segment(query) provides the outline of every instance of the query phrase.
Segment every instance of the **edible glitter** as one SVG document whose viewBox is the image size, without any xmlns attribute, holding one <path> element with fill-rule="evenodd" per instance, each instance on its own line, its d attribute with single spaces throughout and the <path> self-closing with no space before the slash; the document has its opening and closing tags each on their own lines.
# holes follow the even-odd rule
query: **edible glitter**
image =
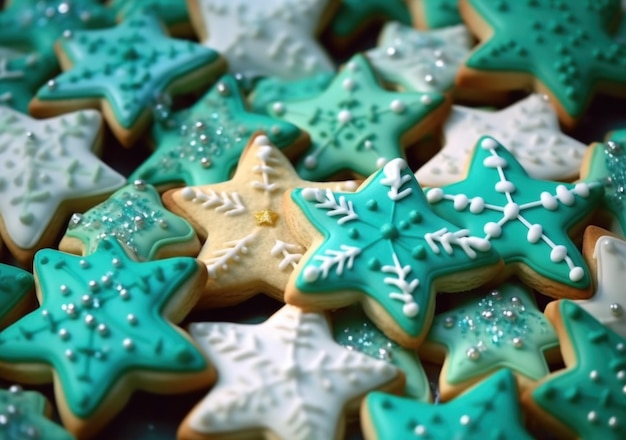
<svg viewBox="0 0 626 440">
<path fill-rule="evenodd" d="M 626 154 L 623 153 L 626 147 L 625 142 L 610 141 L 605 144 L 604 152 L 605 154 L 605 163 L 608 174 L 605 187 L 605 197 L 609 205 L 621 210 L 624 206 L 624 199 L 626 195 Z"/>
</svg>

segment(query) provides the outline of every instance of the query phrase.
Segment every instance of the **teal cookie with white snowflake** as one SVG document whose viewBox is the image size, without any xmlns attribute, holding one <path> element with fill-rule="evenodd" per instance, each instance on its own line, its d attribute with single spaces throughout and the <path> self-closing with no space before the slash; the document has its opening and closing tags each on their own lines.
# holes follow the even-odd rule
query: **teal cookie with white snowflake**
<svg viewBox="0 0 626 440">
<path fill-rule="evenodd" d="M 464 180 L 438 188 L 427 189 L 426 195 L 434 211 L 439 215 L 460 226 L 468 229 L 469 233 L 489 242 L 502 257 L 506 265 L 498 279 L 503 280 L 514 273 L 527 285 L 546 295 L 558 298 L 585 298 L 591 296 L 592 284 L 588 268 L 572 237 L 584 226 L 600 203 L 604 192 L 602 185 L 593 182 L 572 184 L 531 178 L 510 152 L 491 137 L 483 136 L 477 142 Z"/>
<path fill-rule="evenodd" d="M 418 347 L 428 332 L 433 315 L 436 291 L 460 291 L 477 287 L 491 278 L 501 267 L 500 257 L 492 248 L 488 240 L 476 236 L 437 215 L 431 210 L 425 197 L 413 174 L 404 160 L 395 158 L 371 176 L 354 193 L 336 192 L 314 188 L 297 189 L 289 194 L 290 204 L 287 214 L 290 228 L 307 250 L 287 286 L 285 297 L 287 303 L 310 309 L 333 309 L 361 301 L 367 315 L 387 336 L 406 347 Z"/>
</svg>

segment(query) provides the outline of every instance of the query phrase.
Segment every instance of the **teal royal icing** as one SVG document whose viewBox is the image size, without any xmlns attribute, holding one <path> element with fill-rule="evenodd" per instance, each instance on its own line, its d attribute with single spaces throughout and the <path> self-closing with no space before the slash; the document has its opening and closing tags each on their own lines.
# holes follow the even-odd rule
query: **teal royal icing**
<svg viewBox="0 0 626 440">
<path fill-rule="evenodd" d="M 300 262 L 300 270 L 295 282 L 296 289 L 304 295 L 330 295 L 338 291 L 357 291 L 375 300 L 391 317 L 406 334 L 416 337 L 426 331 L 432 317 L 436 279 L 442 276 L 497 264 L 500 259 L 485 240 L 470 236 L 464 231 L 435 214 L 429 207 L 422 191 L 404 160 L 396 159 L 387 164 L 354 193 L 337 193 L 327 190 L 309 188 L 292 191 L 291 197 L 307 218 L 324 236 L 324 241 L 317 247 L 310 249 Z"/>
<path fill-rule="evenodd" d="M 409 25 L 413 22 L 405 0 L 341 0 L 339 8 L 330 25 L 331 34 L 336 37 L 344 38 L 352 36 L 352 34 L 370 23 L 380 21 L 381 19 L 397 21 Z"/>
<path fill-rule="evenodd" d="M 172 244 L 189 242 L 197 239 L 194 230 L 187 221 L 164 208 L 160 196 L 153 186 L 137 181 L 118 190 L 102 203 L 92 208 L 83 214 L 74 214 L 69 223 L 65 236 L 79 239 L 85 246 L 86 254 L 94 253 L 101 241 L 107 237 L 111 237 L 116 239 L 141 260 L 152 260 L 161 249 Z"/>
<path fill-rule="evenodd" d="M 115 240 L 104 239 L 94 254 L 81 257 L 49 249 L 40 250 L 35 256 L 34 266 L 42 299 L 41 306 L 0 333 L 0 361 L 7 364 L 16 363 L 49 364 L 59 377 L 59 383 L 70 411 L 79 418 L 87 418 L 101 403 L 122 375 L 136 369 L 173 373 L 198 372 L 207 368 L 206 360 L 193 343 L 162 316 L 170 300 L 177 294 L 183 283 L 197 272 L 198 266 L 194 258 L 180 257 L 142 263 L 134 262 Z"/>
<path fill-rule="evenodd" d="M 4 316 L 10 313 L 13 308 L 30 293 L 34 290 L 34 280 L 32 274 L 19 268 L 4 264 L 0 264 L 0 322 Z"/>
<path fill-rule="evenodd" d="M 621 91 L 626 90 L 626 47 L 614 40 L 611 32 L 616 19 L 622 15 L 620 0 L 588 1 L 570 1 L 468 0 L 468 2 L 493 31 L 492 37 L 481 43 L 466 62 L 469 67 L 480 70 L 529 73 L 543 83 L 555 96 L 570 116 L 577 118 L 582 116 L 598 83 L 608 82 Z"/>
<path fill-rule="evenodd" d="M 590 289 L 590 274 L 582 255 L 568 234 L 569 230 L 593 212 L 599 204 L 604 192 L 602 185 L 593 182 L 573 184 L 540 180 L 529 177 L 523 168 L 509 151 L 491 137 L 482 137 L 477 143 L 468 170 L 467 177 L 462 181 L 439 188 L 430 188 L 426 193 L 433 209 L 437 214 L 469 230 L 471 234 L 482 237 L 490 242 L 504 260 L 505 264 L 522 263 L 533 271 L 550 280 L 581 290 Z M 529 281 L 527 275 L 522 281 Z M 535 288 L 542 289 L 539 283 Z"/>
<path fill-rule="evenodd" d="M 442 404 L 430 404 L 379 392 L 369 393 L 364 403 L 364 408 L 369 415 L 376 438 L 403 439 L 413 438 L 482 440 L 487 439 L 512 440 L 529 440 L 533 438 L 525 429 L 522 420 L 515 379 L 509 370 L 504 369 L 492 375 L 452 401 Z"/>
<path fill-rule="evenodd" d="M 579 439 L 626 439 L 626 340 L 602 324 L 575 303 L 568 300 L 560 300 L 556 306 L 563 324 L 563 333 L 560 337 L 569 340 L 573 350 L 572 359 L 566 361 L 566 369 L 557 371 L 532 392 L 532 397 L 536 404 L 544 411 L 574 432 Z"/>
<path fill-rule="evenodd" d="M 458 0 L 421 0 L 423 7 L 424 20 L 427 24 L 429 28 L 439 28 L 461 24 L 462 22 L 458 8 Z"/>
<path fill-rule="evenodd" d="M 28 113 L 28 104 L 35 94 L 38 88 L 57 72 L 56 58 L 49 59 L 37 53 L 22 53 L 4 54 L 0 49 L 0 105 L 5 105 L 10 107 L 23 113 Z"/>
<path fill-rule="evenodd" d="M 129 180 L 141 179 L 154 185 L 176 184 L 182 182 L 189 186 L 201 185 L 222 182 L 229 179 L 245 147 L 255 132 L 263 131 L 275 146 L 281 149 L 288 147 L 302 134 L 301 130 L 293 124 L 268 116 L 255 114 L 248 111 L 236 80 L 232 75 L 224 75 L 211 89 L 190 108 L 166 115 L 154 126 L 153 133 L 157 147 L 155 152 L 131 174 Z"/>
<path fill-rule="evenodd" d="M 112 8 L 116 10 L 119 17 L 126 19 L 136 14 L 140 14 L 145 10 L 151 10 L 167 25 L 175 25 L 181 23 L 189 23 L 189 15 L 186 1 L 176 0 L 112 0 L 109 4 Z"/>
<path fill-rule="evenodd" d="M 114 28 L 102 30 L 76 31 L 66 35 L 59 41 L 60 48 L 70 61 L 72 67 L 49 82 L 37 92 L 37 98 L 42 101 L 102 97 L 110 104 L 116 119 L 125 128 L 131 127 L 146 108 L 155 105 L 159 94 L 164 92 L 171 82 L 220 59 L 218 53 L 199 44 L 189 41 L 170 38 L 165 33 L 160 22 L 153 14 L 147 14 L 135 15 Z"/>
</svg>

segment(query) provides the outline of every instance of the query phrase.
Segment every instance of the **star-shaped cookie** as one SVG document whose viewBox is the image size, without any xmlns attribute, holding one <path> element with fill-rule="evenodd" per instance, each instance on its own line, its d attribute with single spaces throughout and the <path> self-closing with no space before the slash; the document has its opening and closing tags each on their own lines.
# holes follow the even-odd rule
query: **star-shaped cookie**
<svg viewBox="0 0 626 440">
<path fill-rule="evenodd" d="M 360 176 L 368 176 L 394 158 L 403 157 L 403 148 L 417 140 L 436 125 L 447 113 L 448 105 L 443 95 L 436 93 L 406 92 L 391 92 L 382 87 L 365 57 L 359 54 L 352 58 L 323 93 L 313 98 L 305 100 L 276 102 L 271 109 L 271 114 L 295 124 L 309 133 L 311 137 L 311 146 L 297 164 L 296 168 L 301 177 L 311 180 L 322 180 L 347 169 Z"/>
<path fill-rule="evenodd" d="M 6 107 L 0 106 L 0 196 L 0 213 L 3 225 L 0 232 L 2 239 L 12 253 L 20 262 L 29 264 L 35 251 L 39 248 L 53 245 L 56 235 L 60 231 L 70 214 L 76 210 L 87 209 L 100 201 L 125 183 L 125 178 L 98 159 L 92 152 L 98 147 L 101 127 L 101 118 L 98 112 L 90 110 L 68 113 L 55 118 L 38 120 Z"/>
<path fill-rule="evenodd" d="M 613 40 L 612 32 L 622 15 L 620 0 L 600 2 L 525 1 L 509 0 L 496 1 L 486 0 L 461 0 L 459 6 L 462 17 L 470 29 L 481 41 L 461 68 L 457 80 L 457 85 L 488 90 L 508 90 L 529 89 L 548 95 L 558 114 L 561 123 L 571 128 L 579 122 L 597 91 L 621 95 L 626 94 L 626 48 Z"/>
<path fill-rule="evenodd" d="M 490 242 L 504 260 L 506 267 L 498 278 L 502 280 L 512 274 L 517 274 L 524 283 L 548 296 L 579 299 L 590 297 L 592 290 L 591 278 L 583 257 L 570 236 L 581 229 L 600 202 L 603 194 L 603 187 L 596 183 L 584 183 L 570 184 L 531 178 L 508 150 L 490 136 L 484 136 L 478 140 L 464 180 L 439 188 L 428 189 L 426 195 L 436 213 L 468 230 L 472 234 Z"/>
<path fill-rule="evenodd" d="M 388 363 L 345 348 L 333 341 L 326 318 L 323 314 L 305 313 L 296 307 L 285 306 L 260 325 L 248 325 L 225 323 L 193 323 L 188 330 L 218 371 L 219 376 L 216 384 L 184 420 L 178 432 L 179 440 L 212 438 L 217 434 L 237 434 L 239 430 L 286 439 L 324 440 L 342 438 L 345 428 L 345 414 L 356 411 L 364 393 L 381 388 L 399 390 L 403 386 L 402 373 Z"/>
<path fill-rule="evenodd" d="M 287 303 L 310 309 L 332 309 L 360 301 L 369 317 L 387 336 L 406 347 L 417 347 L 426 336 L 433 316 L 436 291 L 455 291 L 471 289 L 487 281 L 501 268 L 499 255 L 492 250 L 488 240 L 472 236 L 467 229 L 462 229 L 438 216 L 433 212 L 407 164 L 403 159 L 393 159 L 369 178 L 352 194 L 312 188 L 296 189 L 286 196 L 289 227 L 307 249 L 287 286 L 285 297 Z"/>
<path fill-rule="evenodd" d="M 181 182 L 189 186 L 209 184 L 226 181 L 230 178 L 243 150 L 255 132 L 263 131 L 278 148 L 285 149 L 289 146 L 299 150 L 298 144 L 305 141 L 303 132 L 293 124 L 263 115 L 258 115 L 248 111 L 236 79 L 230 75 L 224 75 L 211 89 L 190 108 L 173 113 L 155 125 L 152 131 L 157 150 L 131 174 L 130 179 L 140 179 L 161 188 L 180 186 Z"/>
<path fill-rule="evenodd" d="M 494 137 L 508 149 L 531 177 L 546 180 L 572 181 L 578 175 L 588 146 L 566 135 L 561 132 L 557 115 L 545 96 L 536 94 L 531 95 L 504 109 L 497 111 L 489 111 L 454 105 L 450 114 L 443 125 L 444 141 L 442 149 L 416 172 L 417 180 L 424 186 L 442 186 L 461 180 L 463 176 L 466 163 L 471 155 L 476 143 L 481 136 L 488 135 Z"/>
<path fill-rule="evenodd" d="M 405 90 L 424 92 L 434 92 L 445 93 L 451 91 L 455 83 L 455 78 L 459 67 L 469 53 L 473 43 L 471 35 L 465 26 L 461 25 L 428 31 L 420 31 L 397 22 L 389 22 L 383 28 L 378 39 L 377 47 L 366 52 L 367 57 L 374 69 L 384 82 L 400 86 Z"/>
<path fill-rule="evenodd" d="M 76 31 L 66 35 L 57 41 L 57 51 L 64 73 L 51 80 L 38 91 L 37 95 L 30 103 L 29 110 L 34 116 L 44 117 L 63 113 L 67 108 L 84 107 L 101 108 L 113 133 L 124 146 L 132 146 L 148 126 L 159 95 L 174 95 L 203 89 L 211 84 L 225 69 L 225 63 L 218 53 L 201 45 L 190 41 L 173 39 L 166 35 L 159 20 L 152 14 L 147 12 L 132 17 L 113 28 L 102 30 Z"/>
<path fill-rule="evenodd" d="M 361 409 L 361 423 L 366 440 L 422 438 L 482 440 L 488 438 L 507 440 L 529 440 L 533 438 L 524 428 L 514 375 L 508 370 L 504 369 L 492 375 L 452 401 L 444 404 L 431 404 L 378 392 L 370 393 L 363 402 Z"/>
<path fill-rule="evenodd" d="M 590 225 L 585 231 L 583 252 L 595 277 L 595 291 L 593 296 L 586 300 L 575 301 L 577 305 L 581 307 L 603 324 L 610 328 L 626 340 L 626 291 L 623 284 L 626 280 L 626 242 L 603 229 Z"/>
<path fill-rule="evenodd" d="M 505 368 L 510 369 L 515 375 L 519 386 L 522 390 L 550 373 L 544 352 L 558 347 L 558 340 L 555 332 L 550 323 L 537 306 L 532 291 L 520 283 L 509 281 L 492 290 L 480 289 L 463 295 L 462 301 L 449 310 L 435 316 L 428 338 L 420 349 L 420 357 L 434 361 L 442 355 L 446 356 L 439 379 L 440 398 L 445 401 L 458 394 L 495 371 Z"/>
<path fill-rule="evenodd" d="M 128 256 L 117 241 L 105 238 L 94 253 L 83 257 L 48 249 L 38 252 L 35 257 L 34 268 L 37 284 L 37 292 L 41 306 L 0 333 L 0 364 L 4 378 L 37 383 L 54 380 L 55 395 L 61 418 L 66 428 L 78 437 L 93 435 L 121 410 L 133 391 L 139 389 L 160 393 L 178 393 L 209 385 L 215 374 L 189 337 L 171 323 L 180 321 L 189 311 L 199 293 L 198 286 L 205 283 L 206 273 L 194 258 L 180 257 L 143 263 L 136 262 Z"/>
<path fill-rule="evenodd" d="M 164 208 L 159 194 L 154 187 L 142 181 L 135 181 L 112 194 L 108 199 L 84 213 L 75 213 L 71 218 L 64 236 L 59 244 L 59 250 L 81 255 L 92 254 L 104 238 L 111 237 L 123 244 L 128 252 L 140 261 L 158 259 L 175 256 L 195 256 L 200 248 L 200 243 L 192 227 L 188 222 Z"/>
<path fill-rule="evenodd" d="M 163 197 L 165 205 L 174 212 L 189 220 L 200 236 L 207 238 L 197 258 L 206 264 L 209 276 L 206 292 L 198 305 L 208 307 L 232 305 L 247 299 L 254 294 L 264 292 L 282 301 L 286 282 L 305 250 L 290 231 L 285 219 L 286 211 L 283 205 L 283 194 L 287 191 L 298 187 L 339 188 L 344 190 L 355 189 L 357 185 L 352 181 L 329 183 L 306 182 L 300 179 L 287 158 L 276 149 L 264 134 L 253 137 L 243 153 L 235 174 L 231 180 L 217 184 L 186 187 L 166 192 Z"/>
<path fill-rule="evenodd" d="M 201 41 L 206 45 L 222 53 L 227 59 L 230 72 L 240 74 L 252 78 L 259 76 L 277 76 L 287 79 L 293 79 L 323 71 L 330 71 L 334 69 L 332 62 L 315 38 L 322 19 L 331 3 L 327 0 L 267 0 L 262 2 L 242 0 L 190 0 L 188 4 L 192 23 Z"/>
<path fill-rule="evenodd" d="M 534 420 L 539 421 L 559 438 L 604 439 L 622 439 L 626 437 L 626 395 L 624 391 L 626 384 L 626 340 L 599 322 L 572 301 L 560 300 L 548 304 L 545 312 L 557 331 L 566 368 L 554 372 L 533 389 L 522 394 L 522 403 Z"/>
</svg>

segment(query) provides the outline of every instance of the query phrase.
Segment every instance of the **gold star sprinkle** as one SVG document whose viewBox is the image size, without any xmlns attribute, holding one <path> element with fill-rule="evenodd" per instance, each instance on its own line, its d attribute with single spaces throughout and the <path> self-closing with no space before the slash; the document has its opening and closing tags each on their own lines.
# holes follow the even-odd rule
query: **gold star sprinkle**
<svg viewBox="0 0 626 440">
<path fill-rule="evenodd" d="M 273 227 L 278 219 L 279 215 L 275 212 L 269 209 L 265 209 L 254 213 L 255 218 L 258 226 L 271 226 Z"/>
</svg>

